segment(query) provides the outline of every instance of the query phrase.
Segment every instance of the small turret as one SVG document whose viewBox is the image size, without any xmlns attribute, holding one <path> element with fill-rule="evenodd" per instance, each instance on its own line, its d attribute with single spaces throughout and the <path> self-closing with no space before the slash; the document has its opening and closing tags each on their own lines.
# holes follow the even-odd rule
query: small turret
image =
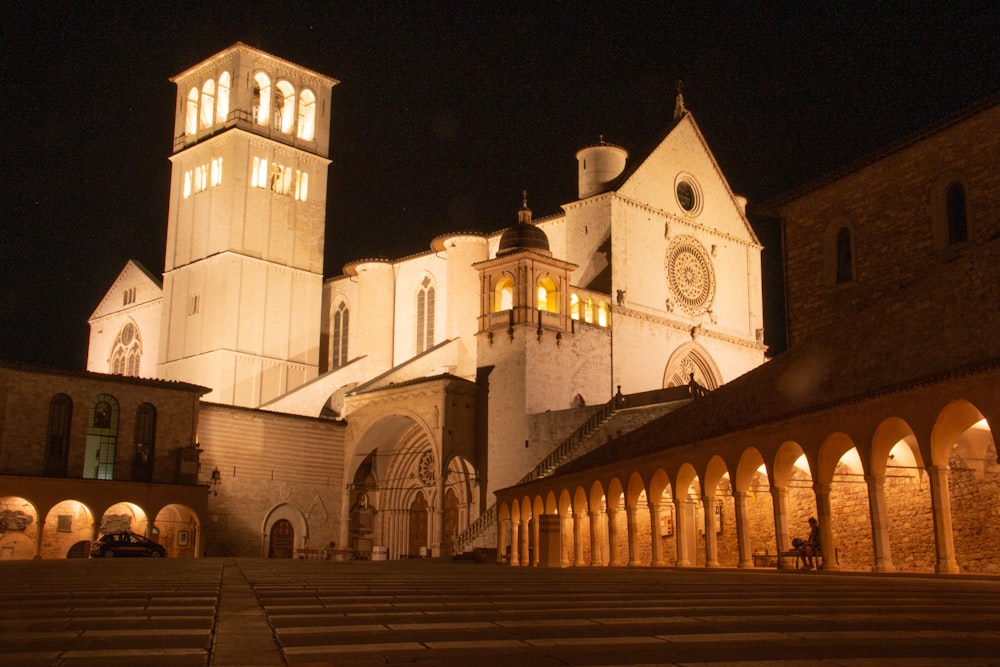
<svg viewBox="0 0 1000 667">
<path fill-rule="evenodd" d="M 598 144 L 581 149 L 576 155 L 578 162 L 578 197 L 582 199 L 606 192 L 609 188 L 612 182 L 624 172 L 628 153 L 625 149 L 605 142 L 602 135 Z"/>
</svg>

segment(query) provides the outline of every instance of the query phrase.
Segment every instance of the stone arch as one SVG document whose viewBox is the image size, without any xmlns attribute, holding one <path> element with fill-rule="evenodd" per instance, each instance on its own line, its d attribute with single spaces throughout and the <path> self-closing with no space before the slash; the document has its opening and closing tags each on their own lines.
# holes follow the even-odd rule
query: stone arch
<svg viewBox="0 0 1000 667">
<path fill-rule="evenodd" d="M 833 432 L 826 437 L 820 447 L 817 470 L 817 476 L 821 488 L 828 492 L 830 510 L 826 520 L 830 525 L 825 527 L 821 524 L 823 552 L 826 557 L 849 569 L 870 569 L 874 563 L 871 538 L 872 534 L 871 515 L 864 458 L 850 436 L 842 432 Z"/>
<path fill-rule="evenodd" d="M 263 538 L 262 543 L 262 557 L 269 558 L 275 546 L 272 533 L 277 527 L 280 531 L 285 524 L 278 526 L 279 522 L 285 521 L 292 529 L 291 546 L 292 550 L 304 548 L 309 535 L 307 521 L 300 509 L 288 503 L 280 503 L 267 511 L 262 521 L 261 528 Z"/>
<path fill-rule="evenodd" d="M 709 353 L 700 345 L 693 340 L 677 347 L 668 360 L 663 377 L 663 387 L 685 386 L 689 383 L 692 372 L 696 381 L 702 386 L 710 390 L 714 390 L 723 383 L 723 378 L 721 372 Z"/>
<path fill-rule="evenodd" d="M 37 507 L 26 498 L 18 496 L 2 496 L 0 500 L 0 554 L 0 560 L 27 560 L 33 558 L 36 554 L 36 546 L 39 542 L 38 538 L 39 524 Z M 86 539 L 90 539 L 89 534 Z"/>
<path fill-rule="evenodd" d="M 188 506 L 179 504 L 171 504 L 163 507 L 155 516 L 154 523 L 158 532 L 158 542 L 166 548 L 168 556 L 189 558 L 198 556 L 201 552 L 200 546 L 201 522 L 196 512 Z"/>
<path fill-rule="evenodd" d="M 873 514 L 877 519 L 873 528 L 874 541 L 878 546 L 876 552 L 876 569 L 882 571 L 933 572 L 935 560 L 935 542 L 932 501 L 922 452 L 913 429 L 907 421 L 898 417 L 888 417 L 878 424 L 872 436 L 869 468 L 871 475 Z M 894 558 L 892 554 L 901 554 L 902 558 Z"/>
</svg>

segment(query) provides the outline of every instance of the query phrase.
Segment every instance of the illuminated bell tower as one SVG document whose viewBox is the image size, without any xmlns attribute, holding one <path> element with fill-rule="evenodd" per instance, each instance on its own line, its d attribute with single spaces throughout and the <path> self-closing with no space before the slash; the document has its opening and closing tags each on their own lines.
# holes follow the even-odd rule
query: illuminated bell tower
<svg viewBox="0 0 1000 667">
<path fill-rule="evenodd" d="M 163 310 L 158 367 L 161 378 L 204 385 L 212 389 L 206 400 L 255 408 L 318 375 L 331 90 L 335 80 L 243 44 L 238 43 L 171 79 L 178 85 L 163 288 Z"/>
</svg>

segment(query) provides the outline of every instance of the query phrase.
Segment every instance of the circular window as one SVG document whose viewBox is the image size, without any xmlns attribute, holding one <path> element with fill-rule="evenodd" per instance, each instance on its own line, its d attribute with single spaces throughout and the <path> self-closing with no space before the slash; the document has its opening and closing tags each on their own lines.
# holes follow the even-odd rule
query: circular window
<svg viewBox="0 0 1000 667">
<path fill-rule="evenodd" d="M 435 464 L 433 454 L 429 451 L 425 451 L 420 458 L 418 465 L 418 479 L 426 486 L 430 486 L 434 485 L 436 478 Z"/>
<path fill-rule="evenodd" d="M 709 255 L 695 238 L 687 236 L 674 238 L 668 248 L 665 261 L 665 269 L 670 290 L 681 308 L 692 314 L 700 314 L 708 308 L 714 296 L 714 273 Z"/>
<path fill-rule="evenodd" d="M 700 192 L 696 183 L 690 176 L 681 174 L 678 178 L 675 187 L 675 192 L 678 204 L 685 213 L 696 214 L 700 211 L 701 205 L 701 199 Z"/>
</svg>

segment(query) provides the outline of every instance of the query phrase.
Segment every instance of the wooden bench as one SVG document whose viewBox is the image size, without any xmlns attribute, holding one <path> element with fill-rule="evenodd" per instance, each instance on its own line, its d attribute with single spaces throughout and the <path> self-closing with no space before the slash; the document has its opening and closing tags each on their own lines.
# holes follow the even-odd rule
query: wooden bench
<svg viewBox="0 0 1000 667">
<path fill-rule="evenodd" d="M 779 553 L 779 557 L 795 558 L 795 570 L 806 569 L 810 569 L 805 567 L 805 558 L 797 548 L 789 551 L 783 551 Z M 823 570 L 823 554 L 818 550 L 812 557 L 816 570 Z"/>
<path fill-rule="evenodd" d="M 752 556 L 754 567 L 776 567 L 778 563 L 778 555 L 765 552 L 766 553 L 754 553 Z"/>
</svg>

